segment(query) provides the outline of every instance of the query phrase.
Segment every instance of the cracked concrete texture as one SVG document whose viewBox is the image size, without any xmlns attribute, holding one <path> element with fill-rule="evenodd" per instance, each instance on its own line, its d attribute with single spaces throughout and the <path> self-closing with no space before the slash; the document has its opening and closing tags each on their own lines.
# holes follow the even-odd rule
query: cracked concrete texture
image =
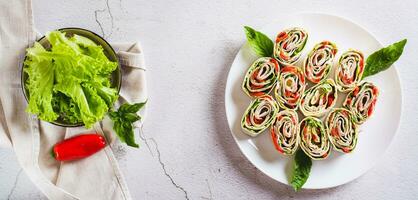
<svg viewBox="0 0 418 200">
<path fill-rule="evenodd" d="M 20 169 L 16 175 L 15 179 L 15 183 L 14 181 L 13 186 L 10 191 L 8 195 L 7 194 L 7 199 L 10 199 L 12 196 L 14 192 L 18 182 L 20 176 L 23 170 L 24 169 Z"/>
<path fill-rule="evenodd" d="M 109 5 L 109 0 L 106 0 L 106 8 L 104 9 L 99 9 L 94 11 L 95 20 L 98 25 L 100 28 L 101 32 L 101 36 L 106 39 L 110 37 L 112 35 L 114 28 L 114 20 L 113 15 L 111 9 Z M 99 19 L 99 13 L 106 13 L 107 15 L 106 17 L 110 19 L 110 30 L 105 33 L 104 25 L 101 19 L 100 17 Z M 121 4 L 121 1 L 120 2 Z"/>
<path fill-rule="evenodd" d="M 17 199 L 46 199 L 30 181 L 29 179 L 23 171 L 18 164 L 13 152 L 11 149 L 4 149 L 0 148 L 0 178 L 1 176 L 0 183 L 0 199 L 10 200 Z"/>
<path fill-rule="evenodd" d="M 154 144 L 155 150 L 157 154 L 157 158 L 160 165 L 163 171 L 165 176 L 169 179 L 173 186 L 174 186 L 180 190 L 184 193 L 186 199 L 189 200 L 189 197 L 187 192 L 184 188 L 174 181 L 173 177 L 167 171 L 166 166 L 162 160 L 161 157 L 161 153 L 159 149 L 159 147 L 155 139 L 151 137 L 149 138 L 148 138 L 144 135 L 142 126 L 141 126 L 139 135 L 140 137 L 145 143 L 146 144 L 151 155 L 151 156 L 155 157 L 154 156 L 152 152 L 154 151 L 152 151 L 148 141 L 150 141 Z"/>
<path fill-rule="evenodd" d="M 395 6 L 393 1 L 362 1 L 358 0 L 339 2 L 328 0 L 315 2 L 308 0 L 296 1 L 237 0 L 227 1 L 218 0 L 212 1 L 159 0 L 153 1 L 119 0 L 92 0 L 58 1 L 34 0 L 35 26 L 42 32 L 61 27 L 73 26 L 86 28 L 101 34 L 111 42 L 140 40 L 144 49 L 148 72 L 150 100 L 147 120 L 144 125 L 140 149 L 121 147 L 119 159 L 120 165 L 134 199 L 324 199 L 413 199 L 418 193 L 418 175 L 415 168 L 418 164 L 418 139 L 416 118 L 418 110 L 404 109 L 401 125 L 398 135 L 380 163 L 366 174 L 352 182 L 343 186 L 322 190 L 305 190 L 295 193 L 292 189 L 269 178 L 253 166 L 241 153 L 233 140 L 226 122 L 224 103 L 224 90 L 227 73 L 236 53 L 245 40 L 241 26 L 248 25 L 259 28 L 282 15 L 297 12 L 323 12 L 343 16 L 359 23 L 375 34 L 380 41 L 387 44 L 405 37 L 409 39 L 404 54 L 398 64 L 403 87 L 404 101 L 404 108 L 413 108 L 418 98 L 418 89 L 416 61 L 413 49 L 418 45 L 418 29 L 414 28 L 418 22 L 416 12 L 413 8 L 418 7 L 418 2 L 411 0 L 403 1 Z M 12 152 L 0 148 L 0 199 L 6 199 L 12 190 L 14 183 L 18 180 L 10 199 L 42 199 L 43 197 L 23 173 L 16 179 L 19 169 Z"/>
</svg>

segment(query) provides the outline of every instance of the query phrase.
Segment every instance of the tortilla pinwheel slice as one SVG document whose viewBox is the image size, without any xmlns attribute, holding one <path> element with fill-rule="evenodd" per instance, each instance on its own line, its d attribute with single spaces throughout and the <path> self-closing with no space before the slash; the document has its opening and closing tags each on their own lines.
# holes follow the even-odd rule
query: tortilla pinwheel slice
<svg viewBox="0 0 418 200">
<path fill-rule="evenodd" d="M 312 87 L 305 91 L 299 104 L 299 108 L 305 116 L 313 116 L 318 117 L 322 116 L 332 108 L 336 103 L 337 96 L 338 94 L 337 89 L 333 80 L 332 79 L 328 79 Z"/>
<path fill-rule="evenodd" d="M 355 148 L 357 144 L 358 132 L 357 126 L 352 120 L 352 113 L 348 109 L 342 108 L 338 108 L 331 111 L 326 119 L 327 133 L 331 143 L 333 145 L 334 149 L 340 152 L 347 153 L 352 152 Z"/>
<path fill-rule="evenodd" d="M 336 45 L 333 43 L 328 41 L 324 41 L 315 45 L 308 55 L 304 63 L 304 73 L 307 79 L 313 83 L 318 83 L 323 80 L 327 78 L 331 69 L 334 58 L 338 50 Z"/>
<path fill-rule="evenodd" d="M 324 125 L 320 119 L 313 117 L 307 117 L 301 121 L 299 126 L 300 128 L 300 147 L 308 156 L 314 160 L 322 160 L 328 157 L 330 150 L 330 144 Z"/>
<path fill-rule="evenodd" d="M 359 125 L 365 122 L 372 114 L 379 94 L 379 90 L 376 86 L 369 82 L 364 82 L 355 87 L 347 96 L 344 102 L 343 101 L 343 106 L 350 110 L 353 114 L 353 121 Z"/>
<path fill-rule="evenodd" d="M 292 155 L 297 150 L 299 143 L 299 131 L 298 116 L 295 110 L 283 110 L 278 113 L 270 129 L 271 137 L 276 150 L 285 155 Z"/>
<path fill-rule="evenodd" d="M 257 98 L 252 101 L 247 109 L 244 114 L 241 121 L 241 126 L 244 132 L 249 135 L 253 137 L 257 136 L 269 127 L 270 127 L 276 117 L 279 109 L 277 104 L 273 97 L 268 95 L 264 95 Z"/>
<path fill-rule="evenodd" d="M 242 88 L 244 92 L 248 95 L 253 97 L 257 97 L 265 95 L 271 92 L 275 85 L 277 81 L 277 76 L 278 78 L 280 68 L 278 62 L 274 58 L 268 57 L 263 57 L 258 59 L 251 65 L 246 74 L 243 81 Z"/>
<path fill-rule="evenodd" d="M 279 77 L 278 82 L 275 89 L 275 97 L 278 102 L 279 106 L 284 109 L 296 109 L 305 90 L 306 85 L 305 78 L 301 69 L 297 67 L 293 66 L 286 66 L 281 69 Z"/>
<path fill-rule="evenodd" d="M 350 50 L 341 55 L 337 69 L 336 67 L 335 77 L 337 88 L 342 92 L 346 92 L 351 91 L 362 78 L 362 77 L 364 70 L 364 58 L 363 54 L 359 51 L 355 50 Z"/>
<path fill-rule="evenodd" d="M 275 58 L 281 63 L 285 65 L 291 65 L 298 61 L 301 55 L 301 53 L 305 46 L 308 38 L 308 33 L 301 28 L 293 28 L 287 29 L 281 32 L 277 35 L 274 47 L 274 51 L 273 53 Z"/>
</svg>

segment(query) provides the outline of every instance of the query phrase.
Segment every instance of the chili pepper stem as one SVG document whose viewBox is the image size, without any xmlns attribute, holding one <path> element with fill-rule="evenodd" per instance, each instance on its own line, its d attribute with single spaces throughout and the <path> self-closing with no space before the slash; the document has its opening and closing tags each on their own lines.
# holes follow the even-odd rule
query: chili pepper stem
<svg viewBox="0 0 418 200">
<path fill-rule="evenodd" d="M 50 155 L 55 159 L 56 159 L 56 155 L 54 151 L 54 148 L 52 148 L 50 152 Z"/>
</svg>

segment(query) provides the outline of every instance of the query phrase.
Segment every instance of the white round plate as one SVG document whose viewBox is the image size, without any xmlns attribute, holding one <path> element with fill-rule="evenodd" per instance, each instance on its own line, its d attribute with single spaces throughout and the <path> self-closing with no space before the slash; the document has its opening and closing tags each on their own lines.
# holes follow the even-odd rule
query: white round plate
<svg viewBox="0 0 418 200">
<path fill-rule="evenodd" d="M 349 182 L 363 174 L 373 166 L 382 156 L 390 144 L 397 130 L 400 120 L 402 99 L 400 81 L 396 70 L 393 65 L 390 69 L 365 79 L 377 85 L 380 92 L 373 116 L 360 127 L 358 142 L 356 149 L 351 154 L 344 154 L 333 151 L 327 159 L 322 161 L 314 161 L 309 178 L 302 188 L 315 189 L 334 187 Z M 257 58 L 247 43 L 239 51 L 230 69 L 227 81 L 225 95 L 225 104 L 228 123 L 233 136 L 240 149 L 250 162 L 269 177 L 288 185 L 294 156 L 288 157 L 284 156 L 276 151 L 271 141 L 268 131 L 254 138 L 250 137 L 243 133 L 240 126 L 241 117 L 252 99 L 242 91 L 241 86 L 246 70 Z M 300 61 L 304 59 L 315 43 L 325 40 L 334 41 L 337 45 L 339 50 L 335 60 L 345 51 L 352 48 L 362 51 L 366 57 L 382 47 L 373 35 L 358 25 L 346 19 L 340 17 L 324 14 L 300 14 L 289 16 L 261 29 L 261 31 L 273 39 L 282 30 L 292 27 L 302 27 L 308 32 L 309 37 Z M 340 94 L 338 102 L 342 101 Z M 301 66 L 299 61 L 296 66 Z"/>
</svg>

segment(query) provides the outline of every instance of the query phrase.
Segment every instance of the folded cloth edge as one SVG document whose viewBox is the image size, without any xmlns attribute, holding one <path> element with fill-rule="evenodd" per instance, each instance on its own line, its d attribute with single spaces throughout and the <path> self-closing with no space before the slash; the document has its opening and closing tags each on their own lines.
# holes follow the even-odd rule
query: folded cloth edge
<svg viewBox="0 0 418 200">
<path fill-rule="evenodd" d="M 79 199 L 78 197 L 74 196 L 63 189 L 55 185 L 48 179 L 44 176 L 40 176 L 35 174 L 44 174 L 37 163 L 39 162 L 39 156 L 31 156 L 32 159 L 25 160 L 20 160 L 21 163 L 28 163 L 25 167 L 23 164 L 22 167 L 26 173 L 34 183 L 37 183 L 39 189 L 50 199 Z M 131 43 L 116 43 L 111 45 L 116 49 L 120 63 L 126 67 L 138 68 L 145 71 L 146 70 L 141 46 L 139 42 Z M 117 162 L 110 148 L 105 148 L 106 154 L 113 165 L 114 172 L 117 177 L 117 179 L 126 199 L 131 199 L 130 194 L 124 179 L 117 164 Z M 37 118 L 33 116 L 27 115 L 31 123 L 29 124 L 33 139 L 32 154 L 39 154 L 39 139 L 40 137 L 39 122 Z M 31 1 L 26 1 L 29 2 L 28 13 L 32 16 Z M 34 30 L 38 39 L 41 35 L 38 31 Z M 97 131 L 103 134 L 103 129 L 98 130 L 96 126 L 95 128 Z M 12 146 L 9 137 L 7 145 Z M 33 27 L 33 21 L 30 20 L 31 27 Z M 145 112 L 141 112 L 141 116 L 145 116 Z M 136 124 L 142 124 L 143 119 Z M 29 37 L 35 39 L 34 35 Z M 32 42 L 28 40 L 28 45 Z M 31 34 L 29 30 L 27 34 Z M 119 48 L 114 47 L 119 45 Z M 147 99 L 147 95 L 145 92 L 146 97 Z"/>
</svg>

